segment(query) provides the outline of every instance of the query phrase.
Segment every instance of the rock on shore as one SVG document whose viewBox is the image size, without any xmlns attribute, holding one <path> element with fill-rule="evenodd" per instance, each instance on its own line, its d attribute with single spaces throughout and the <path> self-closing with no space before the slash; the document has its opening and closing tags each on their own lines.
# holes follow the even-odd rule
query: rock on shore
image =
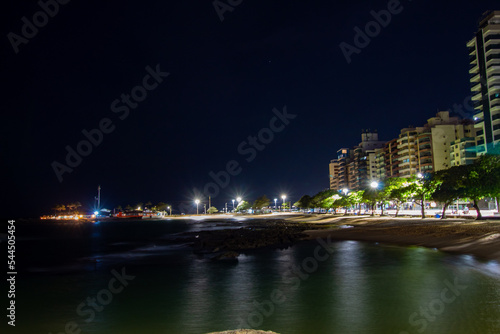
<svg viewBox="0 0 500 334">
<path fill-rule="evenodd" d="M 298 241 L 306 238 L 305 230 L 315 228 L 313 225 L 271 221 L 238 229 L 231 229 L 211 231 L 204 231 L 196 232 L 196 237 L 193 241 L 194 253 L 222 253 L 221 258 L 236 258 L 234 252 L 266 247 L 286 248 Z"/>
</svg>

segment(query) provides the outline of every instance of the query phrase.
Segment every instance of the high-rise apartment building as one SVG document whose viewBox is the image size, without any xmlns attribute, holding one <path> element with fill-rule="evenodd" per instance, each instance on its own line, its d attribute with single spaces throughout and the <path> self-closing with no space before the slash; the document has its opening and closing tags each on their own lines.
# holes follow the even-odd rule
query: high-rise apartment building
<svg viewBox="0 0 500 334">
<path fill-rule="evenodd" d="M 477 145 L 477 151 L 480 155 L 486 153 L 500 143 L 500 11 L 493 11 L 485 14 L 484 18 L 480 21 L 479 28 L 474 38 L 466 44 L 469 49 L 470 63 L 470 70 L 469 68 L 473 104 L 475 109 L 474 118 L 476 123 Z"/>
<path fill-rule="evenodd" d="M 364 189 L 377 172 L 376 167 L 376 151 L 384 146 L 384 142 L 378 140 L 378 133 L 375 131 L 363 130 L 361 137 L 362 141 L 354 149 L 343 148 L 337 151 L 337 159 L 331 160 L 330 165 L 330 189 L 340 191 L 345 188 L 352 190 L 357 190 Z"/>
<path fill-rule="evenodd" d="M 425 125 L 418 127 L 411 126 L 401 129 L 398 137 L 388 142 L 378 141 L 378 133 L 362 132 L 362 142 L 352 150 L 344 149 L 338 151 L 350 152 L 348 158 L 340 159 L 333 160 L 330 165 L 331 189 L 339 190 L 346 188 L 353 190 L 366 189 L 370 181 L 394 177 L 410 177 L 419 173 L 428 173 L 447 169 L 453 166 L 472 163 L 476 159 L 475 144 L 475 123 L 470 120 L 463 120 L 458 117 L 450 117 L 449 111 L 439 111 L 435 116 L 428 119 Z M 346 166 L 343 173 L 332 179 L 332 171 L 338 166 Z"/>
</svg>

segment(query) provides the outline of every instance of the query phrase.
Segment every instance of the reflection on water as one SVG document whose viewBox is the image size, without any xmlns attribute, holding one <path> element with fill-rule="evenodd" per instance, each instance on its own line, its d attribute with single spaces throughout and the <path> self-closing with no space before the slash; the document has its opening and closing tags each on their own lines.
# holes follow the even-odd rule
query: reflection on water
<svg viewBox="0 0 500 334">
<path fill-rule="evenodd" d="M 285 334 L 334 333 L 496 333 L 500 333 L 500 295 L 499 264 L 493 261 L 478 261 L 470 256 L 453 256 L 422 248 L 405 248 L 348 241 L 336 242 L 324 249 L 315 242 L 299 244 L 284 250 L 260 250 L 241 255 L 238 262 L 214 262 L 194 255 L 186 245 L 168 244 L 180 232 L 202 230 L 203 223 L 176 222 L 167 226 L 163 223 L 128 222 L 124 225 L 102 224 L 73 229 L 68 232 L 69 227 L 50 227 L 48 231 L 24 228 L 25 239 L 17 246 L 27 254 L 21 254 L 26 271 L 18 277 L 18 329 L 23 332 L 64 332 L 65 324 L 72 320 L 86 333 L 189 333 L 196 334 L 231 329 L 242 326 L 270 330 Z M 107 288 L 112 275 L 110 271 L 122 269 L 136 277 L 123 291 L 113 296 L 113 300 L 89 323 L 75 309 L 81 302 Z M 220 228 L 219 222 L 210 222 L 209 228 Z M 35 230 L 40 238 L 29 238 Z M 27 252 L 37 246 L 37 252 Z M 96 265 L 91 260 L 100 260 Z"/>
</svg>

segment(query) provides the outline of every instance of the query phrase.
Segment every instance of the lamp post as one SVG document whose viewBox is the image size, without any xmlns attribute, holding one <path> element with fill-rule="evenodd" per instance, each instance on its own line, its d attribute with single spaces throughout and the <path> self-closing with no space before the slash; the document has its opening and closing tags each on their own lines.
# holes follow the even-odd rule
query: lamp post
<svg viewBox="0 0 500 334">
<path fill-rule="evenodd" d="M 235 209 L 234 203 L 236 201 L 233 199 L 232 199 L 233 213 Z"/>
<path fill-rule="evenodd" d="M 375 191 L 376 191 L 377 187 L 378 189 L 379 183 L 375 181 L 374 181 L 370 183 L 370 187 Z M 376 201 L 372 202 L 372 212 L 371 216 L 374 216 L 374 210 L 375 202 Z"/>
<path fill-rule="evenodd" d="M 172 215 L 171 210 L 172 210 L 170 206 L 167 207 L 167 208 L 170 212 L 169 216 L 170 215 L 171 216 Z"/>
<path fill-rule="evenodd" d="M 197 198 L 195 201 L 197 209 L 197 216 L 199 213 L 198 214 L 199 210 L 198 212 L 198 206 L 200 202 Z"/>
<path fill-rule="evenodd" d="M 274 208 L 276 212 L 277 208 L 277 198 L 274 199 L 275 204 Z"/>
<path fill-rule="evenodd" d="M 283 201 L 282 203 L 282 207 L 284 211 L 285 210 L 284 206 L 286 198 L 286 195 L 282 195 L 281 197 Z"/>
<path fill-rule="evenodd" d="M 239 206 L 240 202 L 241 204 L 242 198 L 241 197 L 237 197 L 236 200 L 237 204 L 236 202 L 237 206 Z"/>
<path fill-rule="evenodd" d="M 422 197 L 421 202 L 422 200 L 421 207 L 421 213 L 422 219 L 425 219 L 425 193 L 423 187 L 423 181 L 424 175 L 422 173 L 418 173 L 417 176 L 422 182 Z"/>
<path fill-rule="evenodd" d="M 343 188 L 342 191 L 344 194 L 344 196 L 348 196 L 347 195 L 349 191 L 349 189 L 347 188 Z M 347 212 L 348 208 L 346 204 L 345 209 L 345 211 L 344 215 L 347 215 Z"/>
</svg>

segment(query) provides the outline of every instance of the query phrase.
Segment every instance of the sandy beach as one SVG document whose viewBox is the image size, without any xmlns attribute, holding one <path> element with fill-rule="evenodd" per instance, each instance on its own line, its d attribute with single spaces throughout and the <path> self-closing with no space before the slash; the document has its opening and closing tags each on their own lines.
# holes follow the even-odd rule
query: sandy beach
<svg viewBox="0 0 500 334">
<path fill-rule="evenodd" d="M 390 244 L 422 246 L 452 253 L 476 255 L 481 258 L 500 261 L 500 220 L 495 220 L 445 219 L 446 220 L 436 219 L 404 218 L 378 217 L 345 217 L 321 215 L 321 217 L 300 217 L 288 218 L 287 221 L 303 221 L 311 224 L 326 225 L 326 229 L 317 229 L 305 231 L 309 239 L 324 238 L 330 238 L 334 240 L 353 240 L 386 243 Z"/>
</svg>

